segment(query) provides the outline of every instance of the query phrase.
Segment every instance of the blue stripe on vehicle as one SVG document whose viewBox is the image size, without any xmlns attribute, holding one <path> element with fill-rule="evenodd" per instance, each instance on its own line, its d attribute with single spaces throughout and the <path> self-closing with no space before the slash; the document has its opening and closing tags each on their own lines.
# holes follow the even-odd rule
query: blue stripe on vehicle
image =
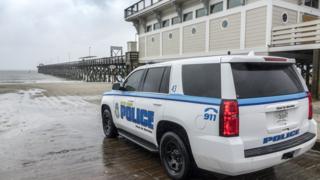
<svg viewBox="0 0 320 180">
<path fill-rule="evenodd" d="M 190 96 L 178 94 L 159 94 L 140 92 L 139 93 L 135 92 L 110 91 L 110 92 L 104 94 L 104 96 L 121 96 L 134 97 L 145 98 L 175 101 L 200 104 L 211 105 L 220 105 L 221 103 L 221 99 L 204 97 Z M 307 97 L 307 93 L 303 92 L 304 93 L 299 93 L 295 94 L 278 96 L 267 97 L 255 98 L 242 99 L 238 99 L 238 102 L 239 106 L 247 106 L 258 105 L 274 103 L 289 101 L 303 99 Z"/>
<path fill-rule="evenodd" d="M 190 96 L 178 94 L 160 94 L 148 93 L 140 92 L 142 93 L 132 92 L 128 92 L 114 91 L 110 91 L 112 92 L 105 93 L 104 96 L 120 96 L 137 97 L 142 98 L 159 99 L 163 100 L 176 101 L 183 102 L 200 104 L 211 105 L 220 105 L 221 103 L 221 99 L 213 98 L 202 97 Z"/>
<path fill-rule="evenodd" d="M 305 92 L 301 93 L 300 93 L 288 95 L 276 96 L 268 97 L 254 98 L 242 99 L 238 99 L 238 102 L 239 106 L 245 106 L 258 105 L 274 103 L 289 101 L 303 99 L 307 97 L 307 93 Z"/>
</svg>

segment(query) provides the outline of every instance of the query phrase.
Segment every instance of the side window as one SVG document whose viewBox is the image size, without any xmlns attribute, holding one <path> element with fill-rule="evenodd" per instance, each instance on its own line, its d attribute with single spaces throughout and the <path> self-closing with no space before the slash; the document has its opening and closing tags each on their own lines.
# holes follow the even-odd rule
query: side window
<svg viewBox="0 0 320 180">
<path fill-rule="evenodd" d="M 148 27 L 147 25 L 146 32 L 151 32 L 152 30 L 152 26 L 150 24 Z"/>
<path fill-rule="evenodd" d="M 144 73 L 144 70 L 139 70 L 133 73 L 128 77 L 124 83 L 124 86 L 127 91 L 137 91 L 139 87 L 140 83 L 141 80 Z"/>
<path fill-rule="evenodd" d="M 183 19 L 184 23 L 186 21 L 188 21 L 193 19 L 193 12 L 190 12 L 183 15 Z"/>
<path fill-rule="evenodd" d="M 185 95 L 197 96 L 206 97 L 221 98 L 221 73 L 220 64 L 193 64 L 191 65 L 183 65 L 182 68 L 182 76 L 183 90 Z"/>
<path fill-rule="evenodd" d="M 162 27 L 168 27 L 170 24 L 170 20 L 168 19 L 163 21 L 162 22 Z"/>
<path fill-rule="evenodd" d="M 318 10 L 319 6 L 319 0 L 305 0 L 305 6 L 311 6 L 309 7 L 317 8 Z"/>
<path fill-rule="evenodd" d="M 173 25 L 177 24 L 181 22 L 180 18 L 178 16 L 173 18 L 172 19 L 172 25 Z"/>
<path fill-rule="evenodd" d="M 160 23 L 156 23 L 153 25 L 153 29 L 156 30 L 160 29 L 161 28 Z"/>
<path fill-rule="evenodd" d="M 240 6 L 245 5 L 245 1 L 243 0 L 228 0 L 227 3 L 227 8 L 229 9 Z"/>
<path fill-rule="evenodd" d="M 216 13 L 222 11 L 223 11 L 223 2 L 219 2 L 221 3 L 217 3 L 210 6 L 210 12 L 211 14 Z"/>
<path fill-rule="evenodd" d="M 196 10 L 196 18 L 202 17 L 207 15 L 207 10 L 205 8 L 201 8 L 201 9 Z"/>
<path fill-rule="evenodd" d="M 165 68 L 165 69 L 161 83 L 160 89 L 160 93 L 169 93 L 169 89 L 170 75 L 171 68 L 169 67 Z"/>
<path fill-rule="evenodd" d="M 150 68 L 147 73 L 145 79 L 143 86 L 142 91 L 147 92 L 159 92 L 160 86 L 160 85 L 165 68 L 163 67 L 159 68 Z"/>
</svg>

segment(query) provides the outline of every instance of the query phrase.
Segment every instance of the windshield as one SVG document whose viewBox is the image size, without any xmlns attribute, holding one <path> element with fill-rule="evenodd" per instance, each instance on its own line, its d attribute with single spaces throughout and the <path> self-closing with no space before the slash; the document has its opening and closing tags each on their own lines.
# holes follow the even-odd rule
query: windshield
<svg viewBox="0 0 320 180">
<path fill-rule="evenodd" d="M 231 65 L 234 78 L 235 86 L 236 90 L 237 98 L 248 98 L 265 97 L 272 96 L 285 95 L 297 93 L 304 92 L 303 86 L 302 85 L 297 74 L 296 73 L 292 64 L 280 64 L 258 63 L 235 63 Z"/>
</svg>

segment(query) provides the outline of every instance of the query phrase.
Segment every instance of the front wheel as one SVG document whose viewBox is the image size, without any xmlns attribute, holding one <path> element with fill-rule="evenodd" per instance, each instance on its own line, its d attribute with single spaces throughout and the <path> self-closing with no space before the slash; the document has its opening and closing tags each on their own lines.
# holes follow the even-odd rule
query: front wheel
<svg viewBox="0 0 320 180">
<path fill-rule="evenodd" d="M 109 138 L 113 138 L 117 137 L 118 133 L 117 134 L 117 129 L 114 124 L 113 121 L 112 115 L 109 109 L 104 109 L 102 113 L 102 119 L 103 129 L 106 137 Z"/>
<path fill-rule="evenodd" d="M 184 179 L 188 177 L 189 176 L 189 172 L 191 165 L 190 155 L 189 155 L 186 144 L 184 142 L 176 133 L 172 132 L 166 132 L 162 137 L 160 143 L 160 153 L 161 161 L 164 166 L 167 173 L 170 178 L 178 180 Z"/>
</svg>

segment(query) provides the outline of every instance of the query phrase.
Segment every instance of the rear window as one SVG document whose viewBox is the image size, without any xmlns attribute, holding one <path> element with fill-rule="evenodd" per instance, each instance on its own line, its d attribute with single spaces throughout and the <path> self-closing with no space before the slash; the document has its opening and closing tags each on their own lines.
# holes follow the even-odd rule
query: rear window
<svg viewBox="0 0 320 180">
<path fill-rule="evenodd" d="M 235 63 L 231 65 L 234 79 L 235 83 L 236 92 L 238 99 L 245 98 L 250 98 L 263 97 L 285 95 L 292 94 L 301 92 L 305 92 L 299 78 L 294 69 L 293 65 L 289 64 L 277 64 L 255 63 Z"/>
<path fill-rule="evenodd" d="M 221 81 L 220 68 L 220 64 L 193 64 L 191 65 L 183 65 L 182 68 L 182 72 L 183 90 L 185 95 L 197 96 L 206 97 L 220 98 L 221 96 Z"/>
</svg>

